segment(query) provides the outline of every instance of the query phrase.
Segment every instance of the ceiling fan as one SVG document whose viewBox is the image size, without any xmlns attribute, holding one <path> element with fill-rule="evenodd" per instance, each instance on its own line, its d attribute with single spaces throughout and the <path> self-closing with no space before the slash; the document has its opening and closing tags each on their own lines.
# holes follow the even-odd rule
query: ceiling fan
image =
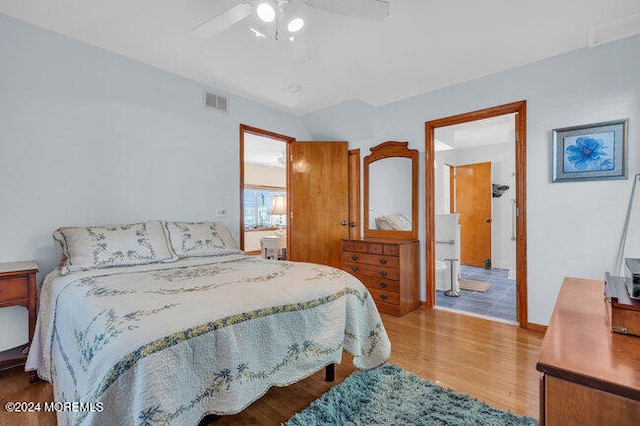
<svg viewBox="0 0 640 426">
<path fill-rule="evenodd" d="M 282 151 L 278 156 L 277 158 L 273 158 L 272 160 L 265 163 L 266 168 L 269 169 L 275 168 L 284 169 L 286 166 L 286 151 Z"/>
<path fill-rule="evenodd" d="M 298 7 L 301 2 L 308 8 L 367 21 L 383 21 L 389 14 L 389 0 L 255 0 L 253 1 L 243 1 L 192 29 L 190 33 L 201 38 L 212 38 L 253 15 L 257 18 L 248 28 L 257 38 L 266 38 L 272 34 L 275 40 L 285 39 L 290 42 L 295 44 L 294 57 L 299 62 L 306 62 L 308 55 L 299 35 L 305 25 L 304 16 L 301 12 L 302 8 Z"/>
</svg>

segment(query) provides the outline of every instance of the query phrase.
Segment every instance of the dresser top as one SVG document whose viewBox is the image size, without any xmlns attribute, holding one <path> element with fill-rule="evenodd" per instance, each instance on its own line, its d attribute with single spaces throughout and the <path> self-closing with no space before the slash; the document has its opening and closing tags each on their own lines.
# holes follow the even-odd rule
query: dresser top
<svg viewBox="0 0 640 426">
<path fill-rule="evenodd" d="M 565 278 L 554 309 L 553 314 L 542 344 L 537 370 L 553 376 L 638 400 L 640 400 L 640 337 L 615 333 L 609 329 L 606 303 L 604 297 L 604 285 L 602 281 L 573 278 Z"/>
<path fill-rule="evenodd" d="M 368 238 L 354 239 L 346 238 L 342 240 L 344 241 L 361 242 L 365 243 L 384 244 L 406 244 L 420 242 L 416 239 L 400 240 L 402 239 L 394 239 L 372 238 Z"/>
<path fill-rule="evenodd" d="M 38 265 L 33 261 L 21 261 L 23 262 L 18 262 L 0 263 L 0 274 L 4 274 L 12 272 L 32 271 L 33 270 L 38 271 Z"/>
</svg>

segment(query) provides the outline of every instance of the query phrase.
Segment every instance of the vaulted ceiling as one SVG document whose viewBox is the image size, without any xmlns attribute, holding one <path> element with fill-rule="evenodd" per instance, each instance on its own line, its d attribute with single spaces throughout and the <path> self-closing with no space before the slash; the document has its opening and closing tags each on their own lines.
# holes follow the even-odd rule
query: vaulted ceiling
<svg viewBox="0 0 640 426">
<path fill-rule="evenodd" d="M 258 39 L 249 29 L 248 19 L 209 39 L 196 38 L 190 30 L 241 2 L 237 0 L 0 0 L 0 12 L 70 37 L 289 112 L 302 114 L 353 99 L 359 99 L 373 105 L 380 105 L 587 46 L 588 28 L 640 11 L 640 0 L 461 0 L 451 1 L 419 0 L 390 0 L 390 16 L 382 22 L 369 22 L 308 8 L 299 0 L 293 0 L 307 22 L 302 34 L 310 59 L 302 63 L 286 40 L 277 41 L 270 37 Z"/>
</svg>

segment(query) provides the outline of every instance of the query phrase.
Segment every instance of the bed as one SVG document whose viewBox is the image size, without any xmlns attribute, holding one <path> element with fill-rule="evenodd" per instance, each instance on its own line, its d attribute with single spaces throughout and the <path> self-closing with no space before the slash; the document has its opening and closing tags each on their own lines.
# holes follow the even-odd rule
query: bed
<svg viewBox="0 0 640 426">
<path fill-rule="evenodd" d="M 261 259 L 240 254 L 227 229 L 218 223 L 152 222 L 131 225 L 60 229 L 54 237 L 62 242 L 64 262 L 46 277 L 41 289 L 38 323 L 27 361 L 27 370 L 37 370 L 39 376 L 53 384 L 55 402 L 66 403 L 67 409 L 57 412 L 59 425 L 122 424 L 196 424 L 207 414 L 225 415 L 240 412 L 272 387 L 290 385 L 333 363 L 340 363 L 343 350 L 353 355 L 353 364 L 359 368 L 375 368 L 388 359 L 391 346 L 373 301 L 363 284 L 344 271 L 321 265 Z"/>
</svg>

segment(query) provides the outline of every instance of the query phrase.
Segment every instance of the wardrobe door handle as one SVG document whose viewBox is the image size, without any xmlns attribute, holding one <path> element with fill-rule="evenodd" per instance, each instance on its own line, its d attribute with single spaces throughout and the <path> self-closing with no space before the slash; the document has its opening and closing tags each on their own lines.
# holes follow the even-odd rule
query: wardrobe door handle
<svg viewBox="0 0 640 426">
<path fill-rule="evenodd" d="M 385 271 L 380 271 L 380 275 L 383 277 L 386 277 L 387 276 L 387 272 Z"/>
<path fill-rule="evenodd" d="M 384 265 L 388 263 L 389 262 L 385 259 L 380 259 L 380 263 Z"/>
<path fill-rule="evenodd" d="M 381 282 L 380 285 L 381 288 L 385 288 L 388 287 L 388 284 L 384 282 Z"/>
<path fill-rule="evenodd" d="M 359 257 L 357 255 L 353 255 L 352 254 L 351 259 L 355 261 L 358 260 Z"/>
</svg>

